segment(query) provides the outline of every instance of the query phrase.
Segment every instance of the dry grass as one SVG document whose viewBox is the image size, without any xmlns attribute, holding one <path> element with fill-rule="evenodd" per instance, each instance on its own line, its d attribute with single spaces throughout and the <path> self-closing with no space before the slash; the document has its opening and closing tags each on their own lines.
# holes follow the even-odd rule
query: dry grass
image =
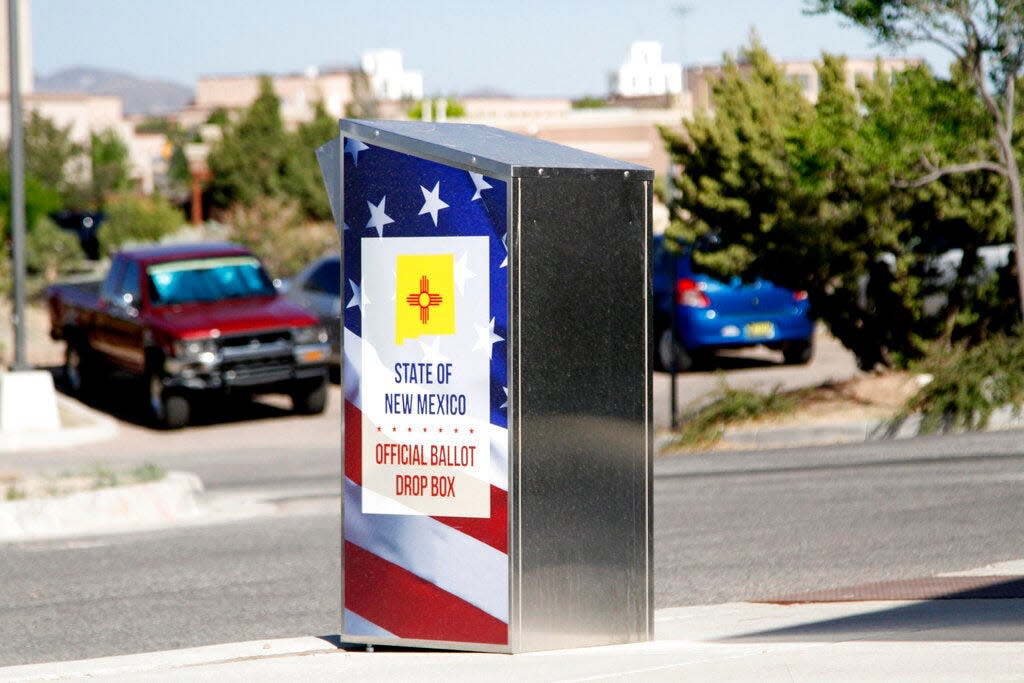
<svg viewBox="0 0 1024 683">
<path fill-rule="evenodd" d="M 891 417 L 896 414 L 910 397 L 917 393 L 921 385 L 916 375 L 904 372 L 890 372 L 866 374 L 843 381 L 798 391 L 800 403 L 796 413 L 779 418 L 791 422 L 824 421 L 839 422 Z"/>
</svg>

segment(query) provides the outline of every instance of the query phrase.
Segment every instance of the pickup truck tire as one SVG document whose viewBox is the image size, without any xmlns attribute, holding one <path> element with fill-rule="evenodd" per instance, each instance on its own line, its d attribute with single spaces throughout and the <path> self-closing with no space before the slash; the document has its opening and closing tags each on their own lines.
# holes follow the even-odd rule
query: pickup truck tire
<svg viewBox="0 0 1024 683">
<path fill-rule="evenodd" d="M 187 425 L 190 415 L 190 404 L 187 398 L 180 393 L 169 390 L 164 386 L 161 376 L 156 372 L 150 371 L 146 377 L 146 385 L 148 400 L 149 416 L 155 426 L 162 429 L 179 429 Z"/>
<path fill-rule="evenodd" d="M 326 408 L 327 400 L 327 377 L 322 377 L 310 382 L 304 382 L 296 386 L 290 393 L 293 410 L 296 414 L 305 415 L 322 414 Z"/>
<path fill-rule="evenodd" d="M 72 395 L 80 397 L 85 395 L 93 388 L 96 373 L 95 362 L 91 355 L 79 341 L 69 340 L 66 346 L 64 369 L 64 377 Z"/>
</svg>

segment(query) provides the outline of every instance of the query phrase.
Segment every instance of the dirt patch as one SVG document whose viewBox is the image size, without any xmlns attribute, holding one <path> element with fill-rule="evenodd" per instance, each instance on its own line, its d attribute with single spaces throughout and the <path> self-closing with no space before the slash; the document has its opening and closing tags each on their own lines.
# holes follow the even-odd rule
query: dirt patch
<svg viewBox="0 0 1024 683">
<path fill-rule="evenodd" d="M 778 425 L 778 426 L 852 422 L 875 419 L 887 419 L 896 415 L 905 402 L 919 390 L 923 381 L 921 376 L 903 372 L 892 371 L 861 375 L 851 379 L 793 392 L 799 399 L 799 406 L 796 411 L 784 415 L 768 416 L 730 426 L 736 428 Z"/>
</svg>

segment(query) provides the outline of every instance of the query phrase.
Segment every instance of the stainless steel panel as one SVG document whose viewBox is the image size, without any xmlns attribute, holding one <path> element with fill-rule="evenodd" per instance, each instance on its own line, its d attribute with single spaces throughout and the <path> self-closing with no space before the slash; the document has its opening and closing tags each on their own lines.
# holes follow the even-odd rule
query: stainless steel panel
<svg viewBox="0 0 1024 683">
<path fill-rule="evenodd" d="M 517 593 L 516 648 L 523 651 L 646 640 L 651 637 L 651 468 L 649 334 L 649 175 L 630 179 L 628 172 L 551 177 L 540 174 L 515 180 L 513 267 L 515 414 L 512 438 L 516 559 L 513 576 Z"/>
</svg>

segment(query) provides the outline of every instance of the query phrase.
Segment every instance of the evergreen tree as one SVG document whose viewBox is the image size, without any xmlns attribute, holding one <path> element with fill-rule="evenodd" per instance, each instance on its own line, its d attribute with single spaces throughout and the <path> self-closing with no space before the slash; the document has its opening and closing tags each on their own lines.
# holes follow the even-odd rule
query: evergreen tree
<svg viewBox="0 0 1024 683">
<path fill-rule="evenodd" d="M 108 194 L 122 192 L 131 188 L 131 179 L 129 173 L 129 152 L 127 146 L 113 130 L 107 130 L 100 133 L 91 135 L 90 155 L 92 176 L 92 190 L 93 202 L 98 206 L 102 206 Z"/>
<path fill-rule="evenodd" d="M 274 92 L 271 79 L 265 76 L 261 78 L 259 94 L 237 125 L 228 126 L 222 139 L 210 152 L 208 163 L 212 176 L 209 188 L 215 206 L 226 208 L 237 202 L 250 206 L 261 196 L 279 197 L 284 195 L 284 184 L 282 179 L 286 172 L 290 147 L 281 116 L 279 99 Z"/>
<path fill-rule="evenodd" d="M 332 216 L 329 201 L 316 156 L 316 149 L 339 135 L 338 121 L 328 114 L 320 101 L 314 109 L 314 117 L 310 122 L 300 125 L 292 139 L 292 146 L 286 162 L 284 181 L 284 189 L 287 194 L 298 201 L 302 210 L 307 216 L 316 220 L 329 221 Z"/>
<path fill-rule="evenodd" d="M 999 208 L 1002 185 L 965 176 L 926 188 L 901 186 L 892 180 L 916 163 L 924 143 L 934 158 L 958 160 L 980 135 L 977 102 L 955 83 L 938 83 L 924 70 L 862 82 L 856 92 L 847 87 L 844 59 L 826 56 L 818 67 L 819 93 L 816 104 L 809 103 L 755 39 L 737 60 L 727 59 L 723 75 L 713 86 L 714 115 L 698 114 L 681 135 L 662 131 L 679 172 L 675 182 L 679 190 L 673 232 L 687 240 L 709 231 L 719 232 L 728 250 L 703 258 L 703 265 L 723 275 L 759 276 L 810 293 L 815 311 L 867 369 L 878 363 L 899 364 L 923 354 L 932 339 L 971 335 L 982 319 L 956 288 L 939 323 L 927 320 L 921 299 L 928 274 L 921 269 L 928 252 L 959 245 L 966 253 L 1007 233 L 1005 215 Z M 975 270 L 977 259 L 963 258 L 957 283 L 966 286 Z"/>
<path fill-rule="evenodd" d="M 811 10 L 821 13 L 834 11 L 866 29 L 882 42 L 897 45 L 921 41 L 935 44 L 950 53 L 962 78 L 969 85 L 988 120 L 988 145 L 978 145 L 978 154 L 969 159 L 945 163 L 943 159 L 922 154 L 913 173 L 904 182 L 910 185 L 923 186 L 950 175 L 983 171 L 998 174 L 1006 184 L 1014 232 L 1019 307 L 1024 313 L 1024 193 L 1014 141 L 1016 132 L 1017 82 L 1024 71 L 1024 4 L 1019 0 L 807 0 Z"/>
</svg>

